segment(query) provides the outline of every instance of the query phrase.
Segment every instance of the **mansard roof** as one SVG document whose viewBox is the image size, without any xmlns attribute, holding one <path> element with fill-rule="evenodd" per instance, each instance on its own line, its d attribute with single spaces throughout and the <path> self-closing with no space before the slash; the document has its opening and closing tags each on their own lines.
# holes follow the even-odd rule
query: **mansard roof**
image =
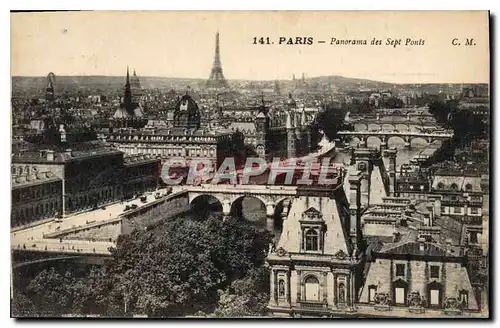
<svg viewBox="0 0 500 328">
<path fill-rule="evenodd" d="M 407 254 L 412 255 L 441 256 L 446 256 L 448 252 L 444 248 L 437 244 L 426 242 L 407 242 L 402 244 L 387 244 L 380 249 L 380 253 L 405 255 Z M 421 248 L 421 244 L 423 244 L 423 248 Z"/>
</svg>

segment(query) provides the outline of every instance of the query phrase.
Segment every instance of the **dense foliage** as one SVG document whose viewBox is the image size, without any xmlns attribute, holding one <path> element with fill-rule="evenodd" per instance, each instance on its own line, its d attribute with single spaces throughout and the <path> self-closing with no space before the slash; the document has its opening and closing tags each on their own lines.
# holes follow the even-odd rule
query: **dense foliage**
<svg viewBox="0 0 500 328">
<path fill-rule="evenodd" d="M 231 218 L 225 221 L 218 217 L 212 216 L 205 220 L 195 221 L 181 217 L 151 231 L 137 231 L 119 238 L 117 248 L 112 251 L 112 259 L 106 267 L 93 270 L 85 277 L 76 278 L 69 272 L 61 274 L 53 269 L 41 271 L 31 282 L 24 292 L 17 293 L 13 305 L 13 315 L 34 315 L 55 316 L 67 313 L 118 316 L 137 314 L 152 316 L 183 316 L 198 313 L 213 313 L 217 306 L 222 309 L 218 312 L 230 311 L 231 305 L 227 301 L 226 293 L 235 293 L 237 297 L 236 303 L 241 302 L 241 296 L 253 298 L 245 302 L 248 316 L 262 314 L 264 301 L 268 296 L 268 284 L 261 268 L 264 264 L 267 249 L 272 237 L 267 231 L 257 229 L 241 219 Z"/>
<path fill-rule="evenodd" d="M 333 103 L 328 103 L 323 106 L 321 110 L 316 117 L 316 121 L 315 122 L 318 126 L 320 130 L 322 130 L 329 141 L 334 141 L 337 137 L 337 132 L 344 130 L 351 130 L 353 127 L 345 123 L 345 117 L 347 113 L 347 110 L 341 106 Z"/>
<path fill-rule="evenodd" d="M 429 165 L 447 160 L 453 160 L 454 155 L 457 148 L 463 147 L 475 139 L 480 138 L 488 137 L 488 126 L 485 124 L 480 116 L 475 115 L 470 111 L 462 111 L 458 110 L 458 103 L 455 99 L 446 102 L 440 101 L 434 101 L 429 104 L 429 111 L 435 118 L 438 123 L 443 126 L 454 131 L 454 137 L 444 142 L 442 147 L 427 159 L 426 165 Z"/>
</svg>

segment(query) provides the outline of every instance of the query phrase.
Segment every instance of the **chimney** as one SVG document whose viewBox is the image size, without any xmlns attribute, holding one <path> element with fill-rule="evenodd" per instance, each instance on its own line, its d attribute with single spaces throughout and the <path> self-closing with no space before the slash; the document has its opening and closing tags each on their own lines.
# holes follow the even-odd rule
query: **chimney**
<svg viewBox="0 0 500 328">
<path fill-rule="evenodd" d="M 47 150 L 46 155 L 47 162 L 48 161 L 54 161 L 54 151 L 50 150 Z"/>
<path fill-rule="evenodd" d="M 423 221 L 425 226 L 430 226 L 430 215 L 429 213 L 425 213 L 424 216 Z"/>
<path fill-rule="evenodd" d="M 445 244 L 446 253 L 449 254 L 451 250 L 451 243 L 452 243 L 451 239 L 446 239 Z"/>
</svg>

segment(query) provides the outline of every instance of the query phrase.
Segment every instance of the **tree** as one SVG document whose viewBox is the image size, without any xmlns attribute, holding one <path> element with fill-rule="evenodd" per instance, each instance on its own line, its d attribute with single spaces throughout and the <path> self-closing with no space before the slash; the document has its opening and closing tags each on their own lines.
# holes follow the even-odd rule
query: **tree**
<svg viewBox="0 0 500 328">
<path fill-rule="evenodd" d="M 381 107 L 388 108 L 403 108 L 404 106 L 404 102 L 400 99 L 396 97 L 390 97 L 386 99 L 385 99 Z"/>
<path fill-rule="evenodd" d="M 267 305 L 269 301 L 269 283 L 270 271 L 268 267 L 263 267 L 252 269 L 244 278 L 234 281 L 225 291 L 219 291 L 219 300 L 217 308 L 214 313 L 214 317 L 233 317 L 256 316 L 264 316 L 267 312 Z"/>
<path fill-rule="evenodd" d="M 488 133 L 488 127 L 482 120 L 482 118 L 466 110 L 459 110 L 457 100 L 451 100 L 446 102 L 440 101 L 434 101 L 429 104 L 429 111 L 435 118 L 437 122 L 448 128 L 453 130 L 454 136 L 449 140 L 444 141 L 441 147 L 430 157 L 425 161 L 424 166 L 428 166 L 438 162 L 454 159 L 455 150 L 468 144 L 476 138 L 486 137 Z"/>
<path fill-rule="evenodd" d="M 321 130 L 322 130 L 329 141 L 334 141 L 337 137 L 337 133 L 342 130 L 351 129 L 353 128 L 345 123 L 345 118 L 347 111 L 340 106 L 333 103 L 329 103 L 324 105 L 322 109 L 316 117 L 316 122 Z"/>
<path fill-rule="evenodd" d="M 37 315 L 36 311 L 35 306 L 29 297 L 25 294 L 21 292 L 14 293 L 11 302 L 11 315 L 14 317 L 32 317 Z"/>
<path fill-rule="evenodd" d="M 204 221 L 194 221 L 181 218 L 175 221 L 167 222 L 164 226 L 150 232 L 137 231 L 120 239 L 116 249 L 112 251 L 114 259 L 108 269 L 109 278 L 113 283 L 113 288 L 110 294 L 114 295 L 115 301 L 122 304 L 127 313 L 133 312 L 155 316 L 184 316 L 199 311 L 212 312 L 218 299 L 217 289 L 225 288 L 233 280 L 243 277 L 250 269 L 263 265 L 265 258 L 265 250 L 271 239 L 270 234 L 250 226 L 247 222 L 234 218 L 224 221 L 219 217 L 213 216 Z"/>
</svg>

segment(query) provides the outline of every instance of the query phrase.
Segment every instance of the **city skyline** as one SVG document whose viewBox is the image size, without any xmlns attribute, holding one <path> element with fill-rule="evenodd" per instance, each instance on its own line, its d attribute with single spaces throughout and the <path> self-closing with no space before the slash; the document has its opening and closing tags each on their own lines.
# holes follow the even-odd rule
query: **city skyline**
<svg viewBox="0 0 500 328">
<path fill-rule="evenodd" d="M 246 13 L 242 12 L 81 12 L 77 13 L 12 13 L 12 53 L 11 76 L 43 76 L 52 71 L 61 76 L 123 76 L 126 65 L 134 67 L 140 76 L 204 79 L 209 77 L 215 50 L 215 32 L 220 31 L 221 62 L 227 80 L 291 80 L 294 73 L 298 79 L 304 73 L 306 77 L 335 76 L 365 79 L 395 84 L 416 83 L 489 83 L 487 59 L 489 46 L 482 29 L 488 29 L 487 17 L 482 13 L 464 16 L 470 21 L 482 21 L 466 31 L 479 43 L 478 47 L 455 49 L 453 58 L 437 54 L 450 48 L 453 35 L 464 35 L 467 24 L 458 24 L 464 12 L 434 15 L 426 13 L 426 25 L 415 32 L 410 23 L 419 19 L 419 12 L 352 15 L 352 13 L 314 12 L 300 14 L 289 12 L 274 16 L 272 12 Z M 397 47 L 341 46 L 328 44 L 330 38 L 344 35 L 347 39 L 381 37 L 397 27 L 401 31 L 397 37 L 425 35 L 428 46 L 422 47 Z M 268 36 L 277 42 L 280 35 L 297 36 L 313 36 L 316 40 L 325 39 L 327 44 L 299 45 L 270 45 L 252 44 L 254 37 Z M 432 34 L 424 33 L 442 23 L 457 25 L 453 29 L 435 30 Z M 325 17 L 334 18 L 336 24 L 329 24 Z M 457 71 L 456 64 L 464 66 L 465 58 L 469 58 L 466 65 Z M 369 19 L 370 24 L 354 24 L 357 19 L 360 23 Z M 450 41 L 449 45 L 443 44 L 444 40 Z"/>
</svg>

